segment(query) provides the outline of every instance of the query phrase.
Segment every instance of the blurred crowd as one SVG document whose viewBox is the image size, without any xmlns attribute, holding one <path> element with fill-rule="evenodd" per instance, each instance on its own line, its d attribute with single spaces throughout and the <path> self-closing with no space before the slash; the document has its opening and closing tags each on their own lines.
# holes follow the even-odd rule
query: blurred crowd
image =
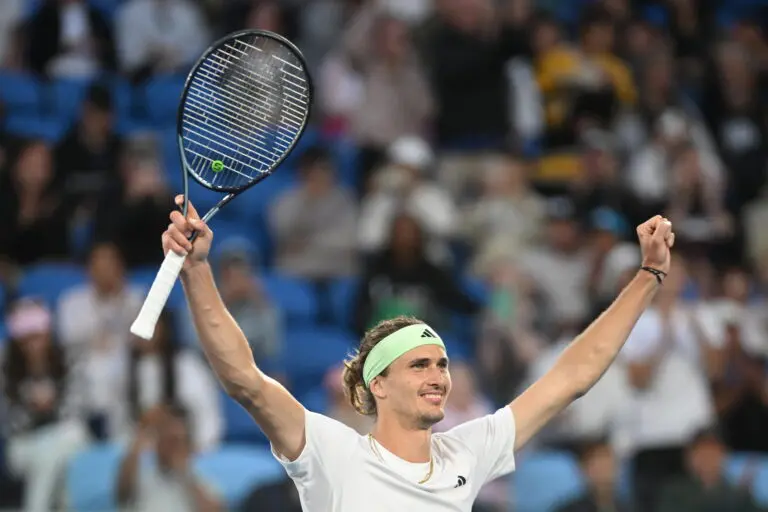
<svg viewBox="0 0 768 512">
<path fill-rule="evenodd" d="M 3 460 L 0 464 L 0 507 L 50 511 L 67 499 L 63 483 L 68 461 L 94 443 L 115 442 L 125 446 L 115 484 L 115 501 L 142 510 L 209 510 L 231 506 L 190 465 L 196 454 L 217 450 L 230 440 L 219 386 L 204 361 L 186 308 L 169 308 L 151 342 L 133 338 L 128 329 L 147 291 L 131 279 L 142 271 L 152 277 L 163 258 L 159 241 L 181 183 L 177 157 L 164 154 L 164 134 L 174 130 L 173 118 L 163 125 L 136 100 L 126 105 L 121 87 L 146 93 L 159 77 L 182 77 L 210 42 L 235 29 L 260 28 L 283 34 L 303 49 L 316 86 L 311 130 L 285 167 L 227 207 L 210 224 L 216 234 L 214 267 L 222 297 L 246 334 L 258 364 L 300 396 L 323 392 L 323 411 L 365 433 L 371 423 L 345 405 L 337 364 L 307 384 L 290 380 L 298 354 L 285 344 L 296 324 L 262 277 L 302 283 L 320 306 L 311 322 L 352 338 L 379 320 L 400 314 L 417 315 L 443 333 L 451 349 L 454 390 L 441 429 L 492 411 L 546 372 L 562 349 L 611 302 L 641 264 L 633 226 L 660 212 L 673 221 L 677 235 L 673 268 L 651 307 L 643 314 L 616 363 L 595 387 L 549 426 L 526 451 L 554 450 L 574 456 L 588 485 L 552 511 L 752 511 L 768 506 L 753 495 L 755 470 L 748 463 L 736 483 L 722 477 L 723 460 L 733 453 L 768 454 L 768 192 L 766 166 L 768 154 L 768 1 L 748 0 L 1 0 L 0 5 L 0 279 L 6 298 L 2 369 Z M 20 77 L 44 84 L 87 83 L 79 97 L 66 96 L 54 109 L 73 113 L 53 129 L 26 110 L 23 91 L 8 92 Z M 82 267 L 87 277 L 52 300 L 26 294 L 21 284 L 29 269 L 58 264 Z M 254 489 L 242 503 L 251 510 L 299 510 L 291 487 L 282 483 Z M 522 490 L 503 480 L 482 490 L 476 510 L 509 511 Z M 333 290 L 340 281 L 348 284 L 347 299 L 337 316 Z M 143 450 L 156 451 L 157 468 L 148 470 L 136 462 Z M 620 466 L 629 468 L 628 493 L 617 492 Z M 191 199 L 211 200 L 198 186 L 191 184 Z"/>
</svg>

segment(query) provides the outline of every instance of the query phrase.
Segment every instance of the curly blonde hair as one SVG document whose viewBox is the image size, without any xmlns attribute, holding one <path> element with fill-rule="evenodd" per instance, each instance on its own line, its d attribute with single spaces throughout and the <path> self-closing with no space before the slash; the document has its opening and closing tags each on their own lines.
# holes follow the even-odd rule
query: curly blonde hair
<svg viewBox="0 0 768 512">
<path fill-rule="evenodd" d="M 372 349 L 382 340 L 389 335 L 407 326 L 424 323 L 420 320 L 409 316 L 399 316 L 392 319 L 382 321 L 367 331 L 353 356 L 344 361 L 343 382 L 345 394 L 353 408 L 362 415 L 371 416 L 377 413 L 375 400 L 372 393 L 365 385 L 363 375 L 363 370 L 365 362 Z M 386 376 L 390 368 L 385 368 L 380 375 Z"/>
</svg>

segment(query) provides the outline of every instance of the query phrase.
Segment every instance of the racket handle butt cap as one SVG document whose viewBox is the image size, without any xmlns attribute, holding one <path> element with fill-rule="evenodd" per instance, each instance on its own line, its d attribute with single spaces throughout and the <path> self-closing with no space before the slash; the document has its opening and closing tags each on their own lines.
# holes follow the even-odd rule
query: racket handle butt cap
<svg viewBox="0 0 768 512">
<path fill-rule="evenodd" d="M 151 287 L 139 313 L 130 328 L 130 333 L 147 340 L 151 339 L 154 333 L 155 327 L 176 282 L 186 257 L 169 251 L 166 256 Z"/>
</svg>

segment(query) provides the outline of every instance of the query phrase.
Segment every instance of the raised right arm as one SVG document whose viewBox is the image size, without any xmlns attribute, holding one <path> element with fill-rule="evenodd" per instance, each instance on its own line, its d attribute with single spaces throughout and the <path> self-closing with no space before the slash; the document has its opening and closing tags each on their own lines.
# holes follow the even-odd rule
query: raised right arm
<svg viewBox="0 0 768 512">
<path fill-rule="evenodd" d="M 187 220 L 178 211 L 171 214 L 172 224 L 164 236 L 164 249 L 181 252 L 186 249 L 189 253 L 181 273 L 181 279 L 198 336 L 206 357 L 220 382 L 229 395 L 246 409 L 263 431 L 277 452 L 291 460 L 297 459 L 304 447 L 305 441 L 305 412 L 303 407 L 280 383 L 266 375 L 256 366 L 250 347 L 242 331 L 228 311 L 217 290 L 211 268 L 207 260 L 207 255 L 213 233 L 201 220 L 190 204 Z M 184 234 L 193 230 L 199 232 L 192 251 Z"/>
</svg>

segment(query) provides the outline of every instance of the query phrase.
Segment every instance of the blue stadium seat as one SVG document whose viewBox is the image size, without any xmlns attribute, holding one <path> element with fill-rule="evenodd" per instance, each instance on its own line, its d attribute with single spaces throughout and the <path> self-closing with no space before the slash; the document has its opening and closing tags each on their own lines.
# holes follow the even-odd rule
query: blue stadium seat
<svg viewBox="0 0 768 512">
<path fill-rule="evenodd" d="M 249 190 L 248 195 L 240 198 L 228 205 L 226 209 L 221 211 L 223 216 L 235 216 L 239 219 L 245 219 L 252 220 L 260 217 L 267 218 L 270 206 L 284 193 L 297 185 L 298 180 L 292 169 L 283 164 L 274 174 L 255 185 L 253 189 Z"/>
<path fill-rule="evenodd" d="M 267 438 L 249 414 L 243 407 L 221 390 L 222 415 L 224 419 L 225 429 L 224 436 L 225 442 L 242 443 L 250 443 L 264 445 L 268 444 Z"/>
<path fill-rule="evenodd" d="M 282 164 L 281 168 L 287 167 L 291 168 L 295 168 L 300 157 L 306 150 L 319 144 L 322 142 L 321 134 L 319 130 L 313 127 L 308 126 L 292 151 Z"/>
<path fill-rule="evenodd" d="M 333 315 L 333 323 L 338 326 L 344 328 L 350 328 L 353 326 L 356 295 L 361 280 L 357 277 L 336 279 L 330 286 L 330 293 L 331 307 Z"/>
<path fill-rule="evenodd" d="M 753 477 L 748 477 L 747 480 L 751 479 L 751 488 L 752 494 L 758 506 L 763 508 L 768 507 L 768 458 L 765 454 L 753 453 L 733 453 L 727 460 L 723 469 L 726 478 L 734 485 L 739 485 L 744 477 L 752 473 Z"/>
<path fill-rule="evenodd" d="M 115 129 L 118 134 L 123 135 L 128 135 L 137 131 L 144 131 L 150 127 L 150 123 L 146 118 L 146 113 L 142 102 L 136 96 L 140 96 L 128 81 L 122 78 L 116 77 L 110 80 L 110 85 L 113 101 L 113 105 L 116 118 L 115 123 Z"/>
<path fill-rule="evenodd" d="M 324 387 L 319 386 L 297 397 L 300 403 L 308 410 L 322 414 L 326 413 L 329 405 L 329 398 L 328 393 Z"/>
<path fill-rule="evenodd" d="M 196 472 L 220 494 L 229 509 L 233 507 L 255 488 L 278 481 L 286 476 L 280 464 L 272 457 L 267 448 L 241 445 L 223 445 L 219 449 L 197 456 L 194 462 Z M 126 448 L 114 442 L 94 445 L 79 453 L 70 461 L 66 476 L 66 486 L 69 510 L 77 510 L 81 512 L 104 512 L 116 510 L 115 495 L 115 484 L 121 460 Z M 155 463 L 152 453 L 145 453 L 141 460 L 141 466 L 145 468 L 152 467 Z"/>
<path fill-rule="evenodd" d="M 475 331 L 475 318 L 468 315 L 456 313 L 452 316 L 451 329 L 456 338 L 465 344 L 471 343 L 473 339 Z M 487 303 L 489 296 L 488 286 L 480 280 L 467 276 L 462 276 L 460 279 L 460 284 L 465 293 L 475 300 L 483 304 Z"/>
<path fill-rule="evenodd" d="M 160 75 L 149 79 L 148 83 L 143 87 L 143 95 L 146 111 L 148 112 L 150 121 L 157 127 L 161 128 L 171 126 L 175 126 L 178 108 L 186 76 L 174 74 L 172 75 Z"/>
<path fill-rule="evenodd" d="M 91 81 L 89 80 L 67 79 L 57 79 L 46 86 L 48 99 L 48 111 L 51 116 L 59 120 L 64 126 L 69 127 L 80 115 L 82 104 L 88 91 Z"/>
<path fill-rule="evenodd" d="M 6 120 L 5 129 L 9 134 L 17 137 L 28 138 L 41 139 L 53 144 L 61 140 L 65 133 L 67 125 L 59 119 L 52 117 L 32 115 L 16 114 L 11 114 Z"/>
<path fill-rule="evenodd" d="M 274 272 L 262 275 L 261 280 L 267 294 L 281 310 L 288 325 L 304 325 L 313 323 L 316 319 L 318 314 L 317 296 L 311 286 L 303 280 Z"/>
<path fill-rule="evenodd" d="M 2 72 L 0 75 L 0 100 L 4 105 L 9 115 L 19 114 L 20 115 L 39 115 L 43 112 L 44 102 L 43 90 L 40 81 L 31 74 L 10 72 Z"/>
<path fill-rule="evenodd" d="M 316 327 L 295 328 L 289 323 L 285 338 L 285 345 L 282 366 L 285 370 L 292 392 L 297 396 L 301 396 L 322 385 L 323 378 L 329 369 L 340 364 L 345 358 L 356 346 L 356 340 L 344 330 Z"/>
<path fill-rule="evenodd" d="M 79 266 L 68 264 L 43 263 L 30 266 L 24 272 L 18 285 L 18 293 L 20 297 L 36 297 L 45 301 L 50 307 L 55 308 L 62 294 L 71 289 L 87 282 L 87 276 L 85 270 Z"/>
<path fill-rule="evenodd" d="M 115 484 L 120 462 L 124 452 L 124 448 L 116 444 L 96 444 L 77 454 L 70 462 L 66 476 L 66 487 L 69 510 L 77 510 L 83 512 L 109 512 L 115 510 Z"/>
<path fill-rule="evenodd" d="M 241 501 L 251 492 L 258 487 L 271 484 L 287 478 L 285 471 L 272 455 L 267 447 L 257 447 L 233 444 L 223 446 L 218 450 L 198 456 L 195 462 L 195 468 L 200 476 L 208 483 L 212 485 L 224 502 L 226 510 L 234 510 Z"/>
<path fill-rule="evenodd" d="M 88 0 L 88 3 L 96 9 L 105 17 L 106 21 L 111 23 L 115 16 L 120 6 L 124 3 L 123 0 Z"/>
<path fill-rule="evenodd" d="M 359 174 L 359 147 L 351 140 L 347 138 L 340 138 L 330 142 L 330 149 L 337 167 L 338 177 L 339 182 L 347 187 L 354 188 L 358 186 Z"/>
<path fill-rule="evenodd" d="M 529 454 L 520 459 L 512 479 L 512 489 L 514 508 L 515 512 L 551 512 L 565 502 L 578 496 L 584 489 L 584 481 L 576 460 L 571 454 L 558 452 L 542 452 Z"/>
</svg>

